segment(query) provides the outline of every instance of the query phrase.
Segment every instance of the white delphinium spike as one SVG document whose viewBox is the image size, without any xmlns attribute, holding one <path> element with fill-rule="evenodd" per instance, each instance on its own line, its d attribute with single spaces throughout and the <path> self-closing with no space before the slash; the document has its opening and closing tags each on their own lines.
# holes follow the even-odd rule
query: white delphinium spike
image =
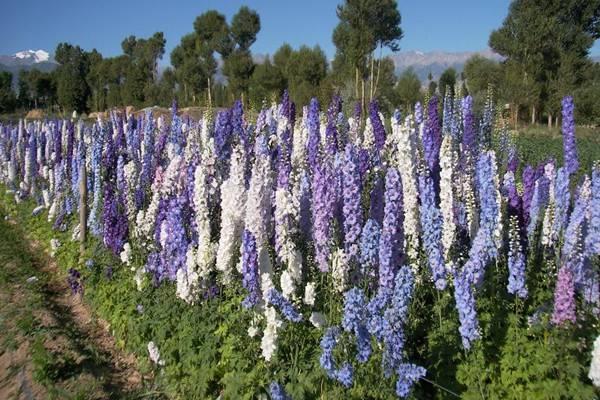
<svg viewBox="0 0 600 400">
<path fill-rule="evenodd" d="M 394 118 L 392 120 L 392 135 L 396 138 L 397 144 L 397 157 L 396 162 L 401 175 L 404 206 L 404 220 L 403 224 L 408 252 L 409 257 L 416 258 L 418 248 L 420 227 L 419 206 L 419 197 L 417 181 L 416 156 L 416 133 L 413 127 L 412 117 L 410 116 L 405 119 L 405 123 L 402 124 Z"/>
<path fill-rule="evenodd" d="M 203 162 L 199 163 L 195 171 L 194 195 L 193 200 L 194 215 L 198 237 L 198 246 L 196 252 L 196 257 L 195 261 L 198 267 L 198 272 L 201 277 L 205 277 L 209 274 L 215 255 L 215 246 L 211 239 L 211 224 L 208 201 L 209 197 L 208 176 L 203 158 Z"/>
<path fill-rule="evenodd" d="M 454 197 L 453 190 L 455 183 L 455 178 L 454 169 L 457 157 L 453 149 L 452 135 L 445 135 L 442 142 L 440 153 L 440 209 L 442 216 L 442 243 L 444 255 L 447 258 L 455 237 L 456 227 L 454 216 Z"/>
<path fill-rule="evenodd" d="M 542 234 L 541 243 L 545 246 L 549 246 L 552 242 L 552 229 L 554 217 L 555 195 L 555 185 L 556 173 L 554 165 L 555 164 L 549 163 L 544 166 L 544 175 L 548 180 L 549 184 L 548 203 L 544 215 L 542 226 Z"/>
<path fill-rule="evenodd" d="M 588 374 L 589 379 L 591 380 L 596 387 L 600 387 L 600 335 L 595 340 L 593 349 L 592 356 L 589 373 Z"/>
<path fill-rule="evenodd" d="M 228 179 L 224 181 L 221 187 L 221 224 L 220 237 L 216 259 L 216 269 L 223 273 L 223 279 L 226 283 L 230 281 L 232 269 L 234 263 L 233 256 L 240 243 L 243 225 L 243 221 L 246 199 L 246 194 L 244 178 L 244 162 L 241 148 L 237 145 L 233 151 L 231 158 L 230 175 Z"/>
</svg>

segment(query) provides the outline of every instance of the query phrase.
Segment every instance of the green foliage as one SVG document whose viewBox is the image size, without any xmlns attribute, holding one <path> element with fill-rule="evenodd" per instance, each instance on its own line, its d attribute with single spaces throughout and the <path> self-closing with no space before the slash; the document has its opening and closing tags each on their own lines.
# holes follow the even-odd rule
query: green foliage
<svg viewBox="0 0 600 400">
<path fill-rule="evenodd" d="M 8 113 L 13 112 L 16 106 L 16 98 L 14 93 L 12 89 L 12 75 L 10 72 L 2 71 L 0 73 L 0 113 Z"/>
<path fill-rule="evenodd" d="M 422 99 L 421 88 L 421 83 L 418 77 L 412 68 L 409 68 L 402 73 L 398 78 L 396 86 L 396 91 L 398 99 L 398 104 L 402 106 L 402 109 L 406 112 L 410 111 L 416 102 Z"/>
</svg>

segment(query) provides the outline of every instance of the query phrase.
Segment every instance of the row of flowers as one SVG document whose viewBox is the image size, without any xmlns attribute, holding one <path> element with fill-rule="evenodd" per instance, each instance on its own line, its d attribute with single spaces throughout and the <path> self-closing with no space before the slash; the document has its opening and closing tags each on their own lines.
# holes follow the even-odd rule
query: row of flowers
<svg viewBox="0 0 600 400">
<path fill-rule="evenodd" d="M 310 323 L 323 331 L 321 365 L 328 376 L 349 388 L 353 383 L 353 364 L 333 354 L 342 336 L 355 340 L 357 363 L 366 363 L 375 347 L 383 348 L 382 371 L 386 377 L 395 376 L 397 395 L 406 398 L 415 382 L 426 375 L 426 371 L 406 358 L 404 330 L 415 281 L 430 282 L 438 291 L 453 291 L 463 346 L 467 351 L 480 337 L 476 300 L 489 265 L 495 260 L 507 260 L 509 275 L 504 289 L 521 299 L 527 299 L 527 256 L 541 250 L 547 260 L 558 260 L 552 322 L 559 329 L 578 318 L 575 292 L 581 293 L 582 305 L 596 311 L 600 300 L 598 271 L 593 263 L 600 250 L 600 164 L 576 183 L 578 165 L 572 97 L 563 99 L 564 166 L 551 159 L 537 165 L 521 166 L 511 136 L 496 116 L 492 100 L 488 99 L 480 122 L 474 117 L 472 97 L 428 100 L 425 110 L 418 102 L 412 115 L 402 116 L 397 110 L 387 121 L 372 101 L 365 116 L 358 105 L 347 119 L 340 98 L 335 96 L 325 113 L 315 98 L 299 114 L 285 93 L 280 103 L 264 109 L 251 122 L 239 102 L 215 115 L 210 112 L 198 121 L 178 116 L 175 103 L 170 121 L 147 114 L 139 117 L 112 113 L 110 120 L 87 124 L 81 121 L 50 121 L 0 125 L 0 179 L 15 196 L 17 202 L 29 197 L 38 203 L 35 214 L 45 211 L 56 229 L 66 230 L 80 207 L 80 187 L 86 170 L 89 215 L 87 228 L 130 268 L 138 287 L 175 282 L 177 296 L 191 305 L 215 295 L 221 287 L 236 283 L 244 289 L 243 307 L 254 316 L 248 334 L 260 338 L 263 359 L 270 361 L 277 349 L 277 337 L 284 323 Z M 344 308 L 341 321 L 327 320 L 322 308 L 327 291 L 339 295 Z M 595 354 L 589 378 L 600 385 L 599 360 Z M 275 381 L 271 387 L 273 398 L 286 398 L 281 385 Z M 158 360 L 158 347 L 152 342 L 151 354 Z M 133 254 L 143 257 L 143 266 L 133 260 Z M 82 228 L 73 223 L 74 239 Z M 323 285 L 324 274 L 332 286 Z"/>
</svg>

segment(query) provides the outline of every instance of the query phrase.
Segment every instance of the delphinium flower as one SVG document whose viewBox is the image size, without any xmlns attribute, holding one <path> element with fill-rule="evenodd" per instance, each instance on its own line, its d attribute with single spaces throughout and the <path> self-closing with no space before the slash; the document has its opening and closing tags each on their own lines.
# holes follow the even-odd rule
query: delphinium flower
<svg viewBox="0 0 600 400">
<path fill-rule="evenodd" d="M 242 283 L 244 287 L 249 293 L 243 301 L 242 303 L 244 307 L 249 308 L 256 306 L 260 300 L 260 292 L 258 262 L 258 255 L 256 245 L 256 241 L 252 233 L 245 229 L 242 238 L 241 253 L 242 275 Z"/>
<path fill-rule="evenodd" d="M 540 181 L 542 178 L 539 180 L 535 181 L 533 192 L 530 201 L 529 207 L 529 211 L 530 212 L 526 213 L 528 223 L 526 225 L 527 236 L 529 240 L 531 240 L 536 229 L 538 224 L 538 218 L 542 204 L 541 205 Z"/>
<path fill-rule="evenodd" d="M 466 96 L 462 101 L 461 107 L 462 105 L 463 124 L 464 128 L 463 132 L 462 141 L 463 151 L 469 155 L 474 156 L 475 154 L 477 144 L 476 139 L 477 141 L 474 123 L 474 118 L 472 108 L 473 104 L 473 100 L 471 96 Z"/>
<path fill-rule="evenodd" d="M 273 381 L 269 386 L 269 393 L 272 400 L 290 400 L 291 398 L 286 394 L 283 386 L 277 382 Z"/>
<path fill-rule="evenodd" d="M 231 159 L 231 168 L 229 177 L 221 184 L 221 226 L 218 246 L 216 258 L 216 268 L 223 273 L 225 282 L 228 282 L 231 278 L 231 272 L 233 265 L 233 255 L 237 246 L 239 245 L 239 241 L 243 227 L 243 220 L 245 212 L 246 196 L 243 162 L 243 158 L 240 149 L 236 147 L 233 151 Z"/>
<path fill-rule="evenodd" d="M 73 268 L 70 268 L 68 272 L 67 282 L 68 284 L 71 289 L 73 295 L 78 294 L 83 295 L 83 286 L 81 280 L 81 275 L 79 271 Z"/>
<path fill-rule="evenodd" d="M 332 166 L 329 160 L 325 159 L 316 165 L 314 170 L 312 199 L 313 213 L 313 239 L 315 247 L 317 265 L 322 272 L 328 271 L 329 267 L 328 263 L 331 252 L 332 219 L 335 206 L 336 197 L 336 193 L 334 193 L 335 177 Z"/>
<path fill-rule="evenodd" d="M 247 229 L 252 232 L 256 240 L 259 257 L 259 264 L 261 272 L 266 272 L 271 270 L 271 261 L 267 250 L 267 246 L 270 241 L 271 235 L 272 193 L 273 186 L 268 156 L 257 152 L 251 178 L 249 187 L 247 193 L 247 198 L 245 208 L 244 224 Z"/>
<path fill-rule="evenodd" d="M 590 257 L 594 255 L 600 255 L 600 163 L 595 163 L 592 170 L 591 189 L 591 194 L 589 211 L 587 235 L 585 239 L 585 252 L 586 256 Z"/>
<path fill-rule="evenodd" d="M 232 133 L 231 116 L 231 111 L 227 109 L 219 112 L 216 119 L 214 134 L 215 152 L 220 164 L 220 171 L 224 177 L 228 177 L 228 160 L 230 159 L 232 150 L 232 141 L 231 137 Z"/>
<path fill-rule="evenodd" d="M 361 274 L 366 277 L 375 277 L 377 273 L 377 267 L 379 259 L 379 246 L 381 234 L 381 227 L 374 219 L 368 219 L 362 229 L 360 241 L 360 256 Z"/>
<path fill-rule="evenodd" d="M 215 248 L 214 244 L 211 240 L 211 216 L 209 206 L 208 170 L 203 159 L 196 167 L 194 175 L 194 183 L 193 206 L 197 239 L 196 262 L 201 277 L 207 277 L 215 256 L 214 252 Z"/>
<path fill-rule="evenodd" d="M 185 230 L 183 208 L 184 203 L 183 195 L 170 199 L 167 208 L 166 218 L 162 222 L 160 228 L 161 260 L 162 267 L 168 279 L 172 281 L 176 280 L 178 270 L 185 267 L 189 242 Z"/>
<path fill-rule="evenodd" d="M 469 277 L 471 283 L 481 284 L 485 271 L 485 267 L 490 260 L 494 259 L 497 255 L 497 247 L 495 241 L 495 236 L 499 226 L 500 212 L 500 205 L 495 184 L 495 180 L 496 170 L 494 153 L 490 151 L 481 154 L 477 164 L 477 182 L 480 205 L 480 217 L 479 228 L 472 243 L 468 260 L 464 266 L 464 268 Z"/>
<path fill-rule="evenodd" d="M 283 315 L 286 319 L 292 322 L 300 322 L 302 319 L 302 315 L 295 308 L 292 303 L 283 296 L 280 292 L 273 288 L 271 288 L 266 295 L 266 302 L 271 305 L 278 309 Z"/>
<path fill-rule="evenodd" d="M 399 172 L 394 168 L 390 167 L 387 171 L 385 181 L 385 206 L 382 230 L 379 247 L 379 286 L 392 290 L 394 283 L 394 277 L 402 255 L 404 239 L 402 230 L 403 226 L 402 215 L 403 208 L 402 199 L 402 183 Z"/>
<path fill-rule="evenodd" d="M 419 234 L 420 230 L 419 211 L 419 198 L 416 164 L 416 133 L 410 116 L 405 119 L 404 124 L 400 124 L 400 121 L 392 120 L 392 133 L 397 141 L 397 163 L 398 169 L 401 175 L 402 182 L 404 209 L 404 231 L 407 241 L 407 253 L 412 259 L 416 258 L 419 245 Z"/>
<path fill-rule="evenodd" d="M 312 98 L 310 102 L 307 121 L 308 129 L 307 154 L 309 166 L 314 175 L 317 164 L 319 158 L 320 134 L 319 111 L 319 104 L 317 98 Z"/>
<path fill-rule="evenodd" d="M 382 364 L 385 377 L 389 377 L 400 365 L 403 361 L 404 357 L 404 349 L 405 339 L 404 326 L 407 321 L 409 307 L 412 295 L 414 283 L 414 277 L 411 268 L 407 266 L 402 266 L 396 275 L 393 290 L 388 307 L 384 313 L 383 333 L 382 331 L 384 346 Z"/>
<path fill-rule="evenodd" d="M 337 122 L 337 115 L 341 108 L 341 97 L 336 94 L 333 97 L 327 112 L 327 123 L 325 132 L 326 150 L 329 154 L 333 154 L 337 151 L 338 145 L 338 133 L 336 124 Z"/>
<path fill-rule="evenodd" d="M 584 264 L 584 256 L 582 238 L 586 216 L 589 210 L 589 202 L 591 195 L 591 182 L 586 175 L 578 189 L 575 199 L 574 206 L 569 218 L 569 222 L 565 230 L 563 241 L 563 246 L 561 254 L 563 262 L 568 262 L 574 275 L 574 279 L 577 286 L 588 286 L 586 281 L 589 276 L 588 268 Z"/>
<path fill-rule="evenodd" d="M 414 384 L 415 383 L 426 375 L 426 369 L 420 366 L 408 363 L 404 363 L 397 367 L 396 372 L 398 379 L 396 383 L 396 394 L 400 397 L 405 398 L 409 395 Z"/>
<path fill-rule="evenodd" d="M 552 323 L 556 325 L 563 325 L 568 321 L 574 323 L 576 320 L 576 312 L 574 278 L 570 265 L 565 264 L 559 269 L 554 296 L 554 307 L 551 319 Z"/>
<path fill-rule="evenodd" d="M 375 143 L 375 147 L 378 152 L 382 151 L 386 141 L 386 134 L 384 125 L 380 118 L 379 113 L 379 106 L 377 100 L 372 100 L 369 105 L 369 118 L 372 124 Z"/>
<path fill-rule="evenodd" d="M 195 248 L 193 244 L 188 242 L 189 243 L 187 248 L 186 255 L 185 265 L 177 270 L 176 275 L 176 296 L 180 298 L 189 304 L 194 304 L 198 298 L 199 284 L 200 278 L 195 267 Z"/>
<path fill-rule="evenodd" d="M 451 247 L 454 241 L 456 232 L 454 194 L 455 176 L 454 170 L 456 163 L 457 156 L 453 149 L 453 140 L 451 134 L 445 134 L 442 142 L 440 154 L 440 210 L 442 217 L 442 244 L 444 257 L 447 258 Z"/>
<path fill-rule="evenodd" d="M 557 170 L 554 192 L 554 218 L 552 224 L 552 240 L 551 244 L 557 243 L 563 230 L 565 227 L 567 219 L 570 198 L 569 183 L 569 175 L 568 170 L 564 167 L 562 167 Z"/>
<path fill-rule="evenodd" d="M 342 326 L 345 331 L 353 334 L 356 339 L 357 353 L 356 358 L 359 362 L 363 363 L 367 361 L 371 354 L 370 334 L 367 329 L 367 317 L 366 300 L 363 292 L 359 289 L 355 287 L 346 292 L 344 296 L 344 310 L 342 322 Z"/>
<path fill-rule="evenodd" d="M 507 288 L 509 293 L 514 294 L 522 298 L 526 298 L 528 293 L 525 280 L 525 255 L 522 248 L 518 218 L 516 215 L 511 215 L 509 222 L 509 242 L 508 265 L 509 275 Z"/>
<path fill-rule="evenodd" d="M 491 85 L 489 85 L 480 126 L 480 131 L 479 138 L 481 145 L 487 149 L 491 148 L 492 137 L 492 133 L 494 113 L 495 109 L 493 99 L 493 89 Z"/>
<path fill-rule="evenodd" d="M 261 350 L 263 358 L 267 361 L 270 361 L 275 352 L 277 348 L 276 342 L 277 342 L 279 328 L 283 325 L 283 322 L 278 318 L 277 313 L 274 307 L 267 305 L 265 308 L 266 327 L 263 333 L 263 337 L 261 339 Z"/>
<path fill-rule="evenodd" d="M 353 371 L 352 367 L 348 362 L 344 362 L 340 368 L 336 368 L 336 365 L 333 353 L 341 334 L 339 327 L 332 327 L 327 329 L 321 340 L 320 345 L 322 352 L 320 359 L 320 364 L 330 378 L 338 381 L 348 388 L 352 385 L 353 378 L 352 380 Z"/>
<path fill-rule="evenodd" d="M 437 289 L 442 290 L 446 287 L 445 270 L 442 245 L 441 241 L 442 225 L 442 219 L 438 208 L 435 203 L 435 195 L 432 178 L 420 175 L 419 182 L 421 204 L 420 208 L 421 224 L 423 231 L 422 237 L 425 250 L 426 250 L 433 280 Z"/>
<path fill-rule="evenodd" d="M 150 360 L 156 364 L 160 366 L 161 366 L 165 365 L 164 360 L 161 359 L 159 350 L 155 343 L 152 341 L 150 341 L 147 346 Z"/>
<path fill-rule="evenodd" d="M 517 216 L 521 219 L 522 213 L 522 202 L 521 198 L 518 193 L 515 180 L 514 172 L 510 171 L 507 171 L 504 176 L 503 189 L 505 195 L 507 199 L 507 204 L 508 214 L 511 216 Z"/>
<path fill-rule="evenodd" d="M 461 335 L 463 347 L 468 351 L 475 340 L 480 338 L 479 326 L 475 306 L 475 302 L 471 280 L 468 271 L 463 270 L 455 272 L 454 277 L 454 295 L 459 316 L 459 320 L 460 324 L 459 331 Z"/>
<path fill-rule="evenodd" d="M 600 335 L 594 340 L 592 355 L 590 364 L 590 368 L 588 373 L 588 377 L 596 387 L 600 387 Z"/>
<path fill-rule="evenodd" d="M 297 224 L 299 227 L 304 240 L 309 240 L 312 236 L 312 230 L 311 191 L 311 178 L 310 173 L 306 170 L 300 171 L 295 180 L 293 192 L 293 202 L 298 205 Z"/>
<path fill-rule="evenodd" d="M 349 261 L 352 263 L 358 260 L 359 241 L 362 227 L 362 221 L 361 192 L 362 188 L 360 176 L 358 169 L 358 156 L 355 147 L 349 143 L 346 146 L 344 162 L 342 170 L 343 178 L 343 206 L 345 251 Z"/>
<path fill-rule="evenodd" d="M 428 117 L 425 124 L 425 128 L 422 140 L 423 142 L 424 157 L 428 167 L 432 174 L 436 176 L 438 171 L 439 163 L 439 156 L 441 141 L 441 135 L 437 107 L 438 109 L 438 100 L 437 96 L 433 96 L 429 101 L 428 106 Z"/>
<path fill-rule="evenodd" d="M 565 167 L 568 173 L 571 174 L 575 173 L 579 167 L 576 143 L 575 132 L 574 109 L 573 96 L 567 96 L 562 99 L 562 127 L 563 139 L 564 155 Z"/>
<path fill-rule="evenodd" d="M 535 169 L 528 164 L 523 171 L 522 177 L 523 187 L 522 201 L 523 215 L 524 226 L 526 227 L 529 225 L 530 215 L 530 211 L 533 194 L 535 187 Z"/>
<path fill-rule="evenodd" d="M 556 203 L 555 198 L 555 193 L 556 173 L 554 163 L 550 162 L 544 166 L 544 176 L 548 184 L 548 203 L 544 215 L 542 227 L 542 234 L 541 243 L 545 246 L 550 246 L 552 243 L 552 233 L 554 216 Z"/>
<path fill-rule="evenodd" d="M 446 90 L 445 95 L 443 101 L 442 129 L 442 136 L 448 135 L 452 136 L 452 132 L 453 114 L 454 116 L 453 107 L 454 104 L 453 99 L 453 95 L 451 90 Z"/>
</svg>

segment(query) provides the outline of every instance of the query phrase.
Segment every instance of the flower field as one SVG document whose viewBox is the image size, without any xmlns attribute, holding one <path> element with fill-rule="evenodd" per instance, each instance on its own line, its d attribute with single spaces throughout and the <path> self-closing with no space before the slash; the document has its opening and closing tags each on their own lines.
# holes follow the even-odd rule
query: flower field
<svg viewBox="0 0 600 400">
<path fill-rule="evenodd" d="M 280 103 L 263 109 L 252 119 L 237 101 L 232 108 L 207 112 L 199 121 L 177 115 L 175 104 L 171 118 L 112 114 L 109 120 L 0 123 L 0 181 L 5 188 L 0 203 L 48 246 L 65 272 L 72 291 L 89 301 L 123 346 L 138 355 L 143 368 L 154 373 L 157 387 L 173 398 L 449 398 L 593 398 L 600 383 L 600 339 L 596 341 L 600 308 L 600 164 L 579 159 L 575 133 L 573 98 L 562 99 L 562 156 L 560 160 L 537 153 L 535 165 L 522 162 L 514 132 L 509 131 L 490 97 L 480 117 L 474 114 L 472 98 L 433 97 L 409 115 L 383 115 L 374 101 L 363 112 L 359 104 L 348 113 L 338 96 L 323 110 L 315 98 L 300 110 L 284 95 Z M 85 253 L 79 254 L 80 210 L 87 214 Z"/>
</svg>

